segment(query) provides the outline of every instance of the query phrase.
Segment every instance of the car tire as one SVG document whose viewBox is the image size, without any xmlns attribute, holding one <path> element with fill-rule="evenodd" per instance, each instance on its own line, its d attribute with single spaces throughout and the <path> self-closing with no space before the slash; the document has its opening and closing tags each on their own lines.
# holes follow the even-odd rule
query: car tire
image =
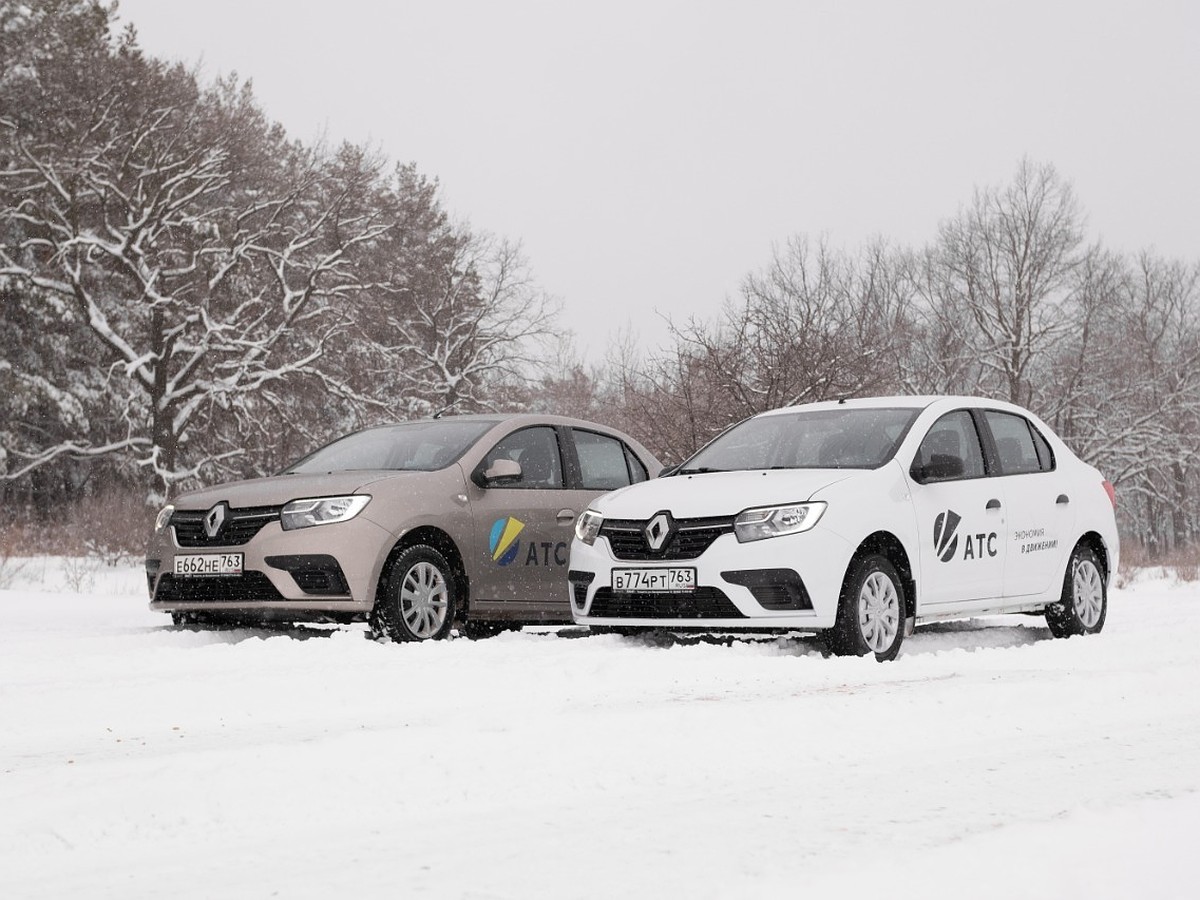
<svg viewBox="0 0 1200 900">
<path fill-rule="evenodd" d="M 881 662 L 896 659 L 903 641 L 905 628 L 905 600 L 903 583 L 891 562 L 881 555 L 869 555 L 856 560 L 849 571 L 839 603 L 837 623 L 827 636 L 827 646 L 834 655 L 861 656 L 872 654 Z"/>
<path fill-rule="evenodd" d="M 173 625 L 178 628 L 201 629 L 217 631 L 251 627 L 266 627 L 263 623 L 251 619 L 247 619 L 234 615 L 224 615 L 193 611 L 175 611 L 171 613 Z"/>
<path fill-rule="evenodd" d="M 468 620 L 459 624 L 459 634 L 471 640 L 482 640 L 491 638 L 507 631 L 518 630 L 521 626 L 515 623 Z"/>
<path fill-rule="evenodd" d="M 1107 589 L 1103 564 L 1093 549 L 1085 544 L 1080 544 L 1075 547 L 1066 569 L 1060 601 L 1047 607 L 1046 618 L 1050 631 L 1057 638 L 1099 633 L 1103 627 L 1107 611 Z"/>
<path fill-rule="evenodd" d="M 230 627 L 239 623 L 231 619 L 215 617 L 209 613 L 194 611 L 174 611 L 170 613 L 174 627 L 187 628 L 202 628 L 218 630 L 223 626 Z"/>
<path fill-rule="evenodd" d="M 588 625 L 590 633 L 599 635 L 606 634 L 612 634 L 624 637 L 635 637 L 647 633 L 649 629 L 633 626 L 608 626 Z"/>
<path fill-rule="evenodd" d="M 404 550 L 392 560 L 370 616 L 370 625 L 376 638 L 398 642 L 444 639 L 452 629 L 456 605 L 456 582 L 452 568 L 442 554 L 429 545 L 415 545 Z"/>
</svg>

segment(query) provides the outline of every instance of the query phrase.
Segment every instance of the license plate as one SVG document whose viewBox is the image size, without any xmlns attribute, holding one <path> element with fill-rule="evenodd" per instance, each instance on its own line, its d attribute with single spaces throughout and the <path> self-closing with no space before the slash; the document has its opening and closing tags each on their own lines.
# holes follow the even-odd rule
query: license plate
<svg viewBox="0 0 1200 900">
<path fill-rule="evenodd" d="M 178 576 L 193 577 L 242 575 L 243 571 L 243 553 L 226 553 L 224 554 L 203 554 L 179 555 L 174 558 L 174 574 Z"/>
<path fill-rule="evenodd" d="M 693 592 L 696 586 L 696 568 L 673 567 L 671 568 L 645 568 L 613 569 L 612 574 L 612 590 L 624 592 Z"/>
</svg>

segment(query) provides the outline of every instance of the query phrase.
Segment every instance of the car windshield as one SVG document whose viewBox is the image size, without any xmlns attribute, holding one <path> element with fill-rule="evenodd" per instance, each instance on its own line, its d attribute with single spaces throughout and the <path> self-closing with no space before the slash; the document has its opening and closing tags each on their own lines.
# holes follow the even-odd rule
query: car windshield
<svg viewBox="0 0 1200 900">
<path fill-rule="evenodd" d="M 744 421 L 715 439 L 682 465 L 677 474 L 717 471 L 793 468 L 878 468 L 890 459 L 920 410 L 915 408 L 839 408 L 819 411 L 804 411 L 757 417 Z"/>
<path fill-rule="evenodd" d="M 286 469 L 283 474 L 309 474 L 353 470 L 398 470 L 431 471 L 443 468 L 456 461 L 482 434 L 495 425 L 495 420 L 443 420 L 414 422 L 374 428 L 348 435 L 314 452 Z"/>
</svg>

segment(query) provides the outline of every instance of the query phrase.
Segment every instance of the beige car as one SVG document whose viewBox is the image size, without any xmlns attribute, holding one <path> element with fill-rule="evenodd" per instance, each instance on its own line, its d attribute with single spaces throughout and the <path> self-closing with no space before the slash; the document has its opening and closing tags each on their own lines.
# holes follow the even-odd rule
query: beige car
<svg viewBox="0 0 1200 900">
<path fill-rule="evenodd" d="M 567 563 L 576 518 L 599 494 L 656 476 L 662 466 L 645 448 L 627 435 L 599 425 L 563 417 L 528 415 L 461 415 L 383 426 L 350 434 L 311 454 L 277 476 L 231 483 L 183 494 L 159 513 L 148 548 L 146 566 L 152 609 L 171 613 L 177 625 L 235 621 L 370 621 L 376 634 L 398 641 L 445 638 L 455 624 L 472 637 L 524 624 L 569 622 Z"/>
</svg>

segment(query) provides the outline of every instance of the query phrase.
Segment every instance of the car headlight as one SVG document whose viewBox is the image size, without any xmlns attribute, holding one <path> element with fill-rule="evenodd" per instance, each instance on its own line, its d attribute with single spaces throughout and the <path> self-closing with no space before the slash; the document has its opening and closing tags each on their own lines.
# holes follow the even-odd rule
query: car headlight
<svg viewBox="0 0 1200 900">
<path fill-rule="evenodd" d="M 347 521 L 362 511 L 371 499 L 369 495 L 351 495 L 347 496 L 300 499 L 288 503 L 282 508 L 280 516 L 281 525 L 284 530 L 290 530 Z"/>
<path fill-rule="evenodd" d="M 168 525 L 175 509 L 174 506 L 169 504 L 164 507 L 158 514 L 155 521 L 154 528 L 156 533 L 162 532 Z"/>
<path fill-rule="evenodd" d="M 807 531 L 813 527 L 820 518 L 826 507 L 825 502 L 812 502 L 751 509 L 744 511 L 737 516 L 734 523 L 734 531 L 739 542 L 746 542 Z"/>
<path fill-rule="evenodd" d="M 604 516 L 590 509 L 582 513 L 577 520 L 575 528 L 576 537 L 582 542 L 588 545 L 593 545 L 604 521 Z"/>
</svg>

